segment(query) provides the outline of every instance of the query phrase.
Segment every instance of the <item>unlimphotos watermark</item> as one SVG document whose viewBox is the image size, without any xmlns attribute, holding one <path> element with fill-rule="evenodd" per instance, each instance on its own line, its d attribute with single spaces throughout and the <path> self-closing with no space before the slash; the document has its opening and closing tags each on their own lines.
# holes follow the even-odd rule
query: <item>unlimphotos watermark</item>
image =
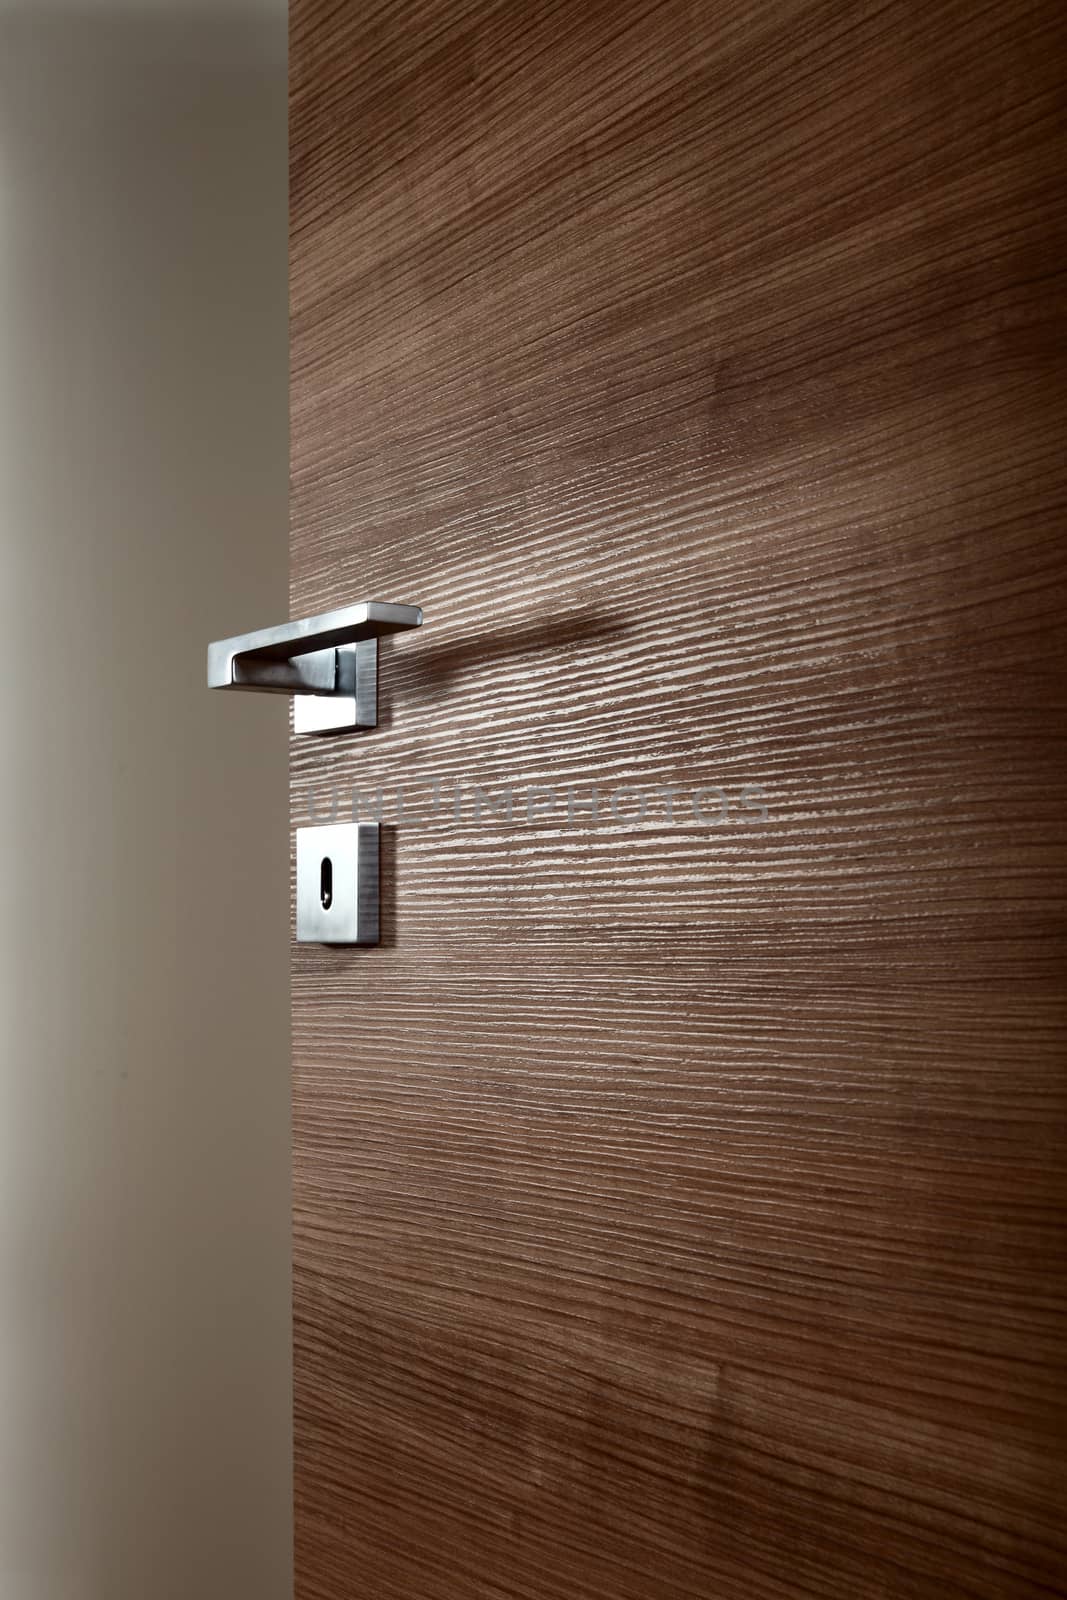
<svg viewBox="0 0 1067 1600">
<path fill-rule="evenodd" d="M 307 813 L 311 823 L 333 823 L 340 820 L 389 822 L 408 827 L 456 824 L 551 826 L 568 825 L 647 826 L 712 826 L 730 823 L 760 823 L 768 820 L 767 796 L 762 784 L 747 784 L 732 790 L 713 785 L 690 789 L 669 785 L 623 785 L 609 790 L 605 786 L 537 783 L 489 787 L 433 777 L 386 791 L 380 785 L 370 793 L 331 786 L 325 801 L 312 790 L 307 795 Z"/>
</svg>

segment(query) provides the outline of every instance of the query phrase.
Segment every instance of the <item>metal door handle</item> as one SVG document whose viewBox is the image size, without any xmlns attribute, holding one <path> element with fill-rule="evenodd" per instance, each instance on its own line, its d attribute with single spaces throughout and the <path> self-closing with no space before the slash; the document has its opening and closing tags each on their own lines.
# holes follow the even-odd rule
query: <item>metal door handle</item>
<svg viewBox="0 0 1067 1600">
<path fill-rule="evenodd" d="M 297 732 L 316 733 L 377 726 L 378 637 L 421 625 L 424 616 L 418 607 L 368 601 L 302 620 L 291 622 L 209 644 L 206 662 L 209 688 L 254 690 L 295 695 L 294 728 Z"/>
</svg>

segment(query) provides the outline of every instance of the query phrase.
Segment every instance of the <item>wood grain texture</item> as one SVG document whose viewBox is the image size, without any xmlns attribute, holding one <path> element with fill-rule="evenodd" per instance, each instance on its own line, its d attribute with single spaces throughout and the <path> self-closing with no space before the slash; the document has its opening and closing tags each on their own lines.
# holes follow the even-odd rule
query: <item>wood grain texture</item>
<svg viewBox="0 0 1067 1600">
<path fill-rule="evenodd" d="M 293 741 L 293 823 L 337 792 L 386 790 L 382 948 L 369 952 L 294 947 L 297 1591 L 302 1600 L 824 1600 L 1046 1596 L 1065 1592 L 1063 901 L 1064 393 L 1063 41 L 1055 5 L 588 2 L 294 0 L 292 15 L 292 614 L 372 597 L 424 605 L 427 626 L 382 648 L 383 727 L 365 738 Z M 727 822 L 667 821 L 661 797 L 642 826 L 565 809 L 595 786 L 726 790 Z M 473 787 L 517 792 L 514 819 L 474 817 Z M 527 819 L 523 801 L 532 786 L 555 788 L 557 809 Z M 737 797 L 753 783 L 767 792 L 767 821 L 742 814 Z M 431 780 L 461 813 L 426 816 Z M 396 784 L 417 815 L 395 823 Z"/>
</svg>

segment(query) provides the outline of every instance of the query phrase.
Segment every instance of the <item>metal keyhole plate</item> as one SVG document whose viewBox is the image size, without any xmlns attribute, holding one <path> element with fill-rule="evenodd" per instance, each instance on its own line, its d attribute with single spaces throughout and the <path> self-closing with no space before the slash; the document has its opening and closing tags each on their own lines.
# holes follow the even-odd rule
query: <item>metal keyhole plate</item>
<svg viewBox="0 0 1067 1600">
<path fill-rule="evenodd" d="M 347 945 L 373 945 L 379 943 L 379 826 L 375 823 L 354 823 L 297 829 L 296 937 L 299 942 Z"/>
</svg>

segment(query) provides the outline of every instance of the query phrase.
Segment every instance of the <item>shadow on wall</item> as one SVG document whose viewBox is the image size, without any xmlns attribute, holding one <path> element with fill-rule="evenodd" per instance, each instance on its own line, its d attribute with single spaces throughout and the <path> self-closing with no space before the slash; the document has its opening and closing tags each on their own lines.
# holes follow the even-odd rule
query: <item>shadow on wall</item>
<svg viewBox="0 0 1067 1600">
<path fill-rule="evenodd" d="M 566 670 L 564 652 L 572 653 L 614 639 L 621 639 L 636 629 L 634 617 L 583 607 L 563 614 L 546 613 L 543 618 L 518 626 L 492 626 L 451 639 L 447 644 L 420 648 L 410 653 L 405 693 L 409 700 L 439 704 L 444 696 L 456 692 L 464 679 L 481 672 L 506 668 L 510 662 L 541 656 L 552 662 L 555 670 Z M 381 683 L 388 686 L 392 678 L 387 663 L 396 642 L 386 635 L 379 642 Z M 379 728 L 392 727 L 393 712 L 387 686 L 379 697 Z"/>
<path fill-rule="evenodd" d="M 287 612 L 286 20 L 283 6 L 195 15 L 143 4 L 136 11 L 4 9 L 0 0 L 0 538 L 3 542 L 2 629 L 17 683 L 6 716 L 0 992 L 5 1031 L 0 1086 L 0 1594 L 21 1600 L 226 1600 L 290 1595 L 290 1492 L 287 802 L 285 706 L 267 698 L 210 696 L 202 685 L 205 642 Z"/>
</svg>

